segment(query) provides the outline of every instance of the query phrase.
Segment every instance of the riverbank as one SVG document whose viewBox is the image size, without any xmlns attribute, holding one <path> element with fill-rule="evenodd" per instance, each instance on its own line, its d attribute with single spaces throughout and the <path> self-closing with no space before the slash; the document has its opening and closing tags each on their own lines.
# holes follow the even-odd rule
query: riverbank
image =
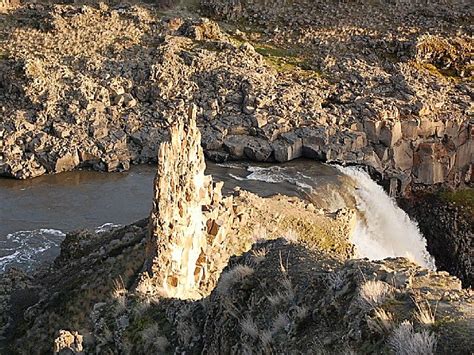
<svg viewBox="0 0 474 355">
<path fill-rule="evenodd" d="M 461 1 L 438 4 L 401 6 L 394 4 L 353 6 L 349 12 L 341 3 L 316 4 L 311 9 L 302 1 L 280 4 L 274 1 L 263 6 L 258 2 L 235 2 L 227 6 L 221 1 L 201 1 L 197 7 L 181 6 L 164 9 L 146 4 L 101 6 L 25 4 L 10 9 L 1 16 L 0 59 L 0 105 L 2 109 L 0 171 L 2 175 L 23 179 L 85 167 L 103 171 L 127 170 L 131 164 L 155 162 L 159 142 L 166 138 L 166 127 L 192 103 L 198 106 L 197 116 L 207 157 L 216 161 L 239 159 L 282 162 L 302 157 L 326 161 L 371 166 L 387 180 L 392 179 L 393 190 L 403 194 L 411 184 L 444 184 L 455 186 L 471 183 L 473 154 L 472 139 L 473 130 L 469 96 L 471 73 L 466 59 L 472 44 L 467 23 L 470 8 Z M 198 12 L 219 19 L 219 23 L 199 18 Z"/>
<path fill-rule="evenodd" d="M 1 348 L 9 353 L 74 352 L 146 353 L 152 351 L 163 353 L 185 352 L 200 353 L 259 351 L 266 353 L 310 349 L 323 352 L 412 351 L 423 353 L 469 353 L 473 306 L 471 290 L 462 290 L 460 281 L 447 273 L 427 270 L 403 258 L 393 258 L 382 261 L 350 260 L 355 251 L 349 237 L 357 224 L 355 211 L 347 208 L 328 213 L 297 197 L 277 196 L 262 198 L 237 188 L 231 196 L 222 196 L 222 184 L 203 174 L 205 167 L 199 132 L 192 114 L 171 128 L 171 140 L 160 145 L 158 170 L 154 183 L 153 203 L 150 218 L 128 226 L 100 234 L 84 231 L 69 234 L 61 245 L 61 254 L 52 265 L 29 275 L 14 269 L 0 277 Z"/>
</svg>

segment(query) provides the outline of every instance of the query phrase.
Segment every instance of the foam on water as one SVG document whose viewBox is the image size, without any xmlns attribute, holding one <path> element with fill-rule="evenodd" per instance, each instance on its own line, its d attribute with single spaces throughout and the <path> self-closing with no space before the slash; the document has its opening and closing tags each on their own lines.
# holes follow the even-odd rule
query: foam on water
<svg viewBox="0 0 474 355">
<path fill-rule="evenodd" d="M 426 240 L 421 234 L 416 224 L 397 206 L 395 201 L 386 194 L 382 187 L 372 180 L 366 172 L 354 167 L 348 167 L 339 169 L 354 180 L 357 186 L 354 193 L 359 213 L 357 224 L 352 236 L 352 241 L 355 246 L 358 257 L 366 257 L 372 260 L 383 259 L 389 257 L 406 257 L 424 267 L 435 269 L 434 259 L 428 252 L 426 248 Z"/>
<path fill-rule="evenodd" d="M 110 231 L 113 229 L 121 227 L 123 225 L 112 223 L 106 223 L 98 227 L 94 230 L 96 234 L 97 233 L 101 233 Z"/>
<path fill-rule="evenodd" d="M 47 229 L 42 229 L 27 231 L 20 231 L 9 234 L 4 238 L 0 239 L 0 272 L 5 272 L 8 267 L 13 266 L 17 266 L 28 270 L 32 269 L 42 262 L 54 259 L 59 253 L 59 248 L 66 235 L 63 231 L 52 229 Z M 113 223 L 106 223 L 94 229 L 94 233 L 101 233 L 109 231 L 116 228 L 121 227 L 121 225 Z"/>
<path fill-rule="evenodd" d="M 260 181 L 270 183 L 278 183 L 287 182 L 296 186 L 300 188 L 307 189 L 312 189 L 311 182 L 311 178 L 307 176 L 302 173 L 293 171 L 289 168 L 278 166 L 272 166 L 267 168 L 261 167 L 257 167 L 251 166 L 246 169 L 251 173 L 245 178 L 248 180 Z"/>
<path fill-rule="evenodd" d="M 56 254 L 60 244 L 66 235 L 62 231 L 53 229 L 40 229 L 31 231 L 21 231 L 9 234 L 5 238 L 0 241 L 0 272 L 4 272 L 8 266 L 15 265 L 24 267 L 29 270 L 42 261 L 51 257 L 51 254 Z"/>
</svg>

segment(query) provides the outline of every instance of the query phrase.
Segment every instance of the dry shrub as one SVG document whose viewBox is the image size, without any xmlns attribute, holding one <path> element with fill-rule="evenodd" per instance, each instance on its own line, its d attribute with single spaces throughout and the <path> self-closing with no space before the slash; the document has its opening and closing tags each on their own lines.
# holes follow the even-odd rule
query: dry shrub
<svg viewBox="0 0 474 355">
<path fill-rule="evenodd" d="M 257 339 L 259 336 L 259 329 L 257 325 L 253 319 L 249 316 L 246 317 L 239 322 L 243 333 L 248 335 L 252 338 Z"/>
<path fill-rule="evenodd" d="M 275 334 L 284 329 L 290 324 L 290 320 L 288 316 L 287 315 L 283 313 L 279 313 L 273 321 L 272 326 L 272 333 Z"/>
<path fill-rule="evenodd" d="M 223 295 L 228 294 L 230 290 L 236 283 L 240 283 L 247 277 L 254 273 L 254 269 L 246 265 L 237 265 L 232 269 L 222 274 L 219 280 L 216 290 L 217 294 Z"/>
<path fill-rule="evenodd" d="M 389 312 L 386 311 L 382 308 L 374 308 L 374 317 L 367 317 L 367 324 L 370 330 L 381 335 L 390 333 L 393 329 L 394 325 L 393 315 Z"/>
<path fill-rule="evenodd" d="M 415 301 L 415 305 L 417 309 L 415 313 L 415 320 L 419 323 L 425 326 L 432 326 L 435 322 L 435 315 L 431 308 L 430 304 L 426 301 L 422 303 L 417 301 Z"/>
<path fill-rule="evenodd" d="M 155 324 L 150 327 L 145 329 L 141 332 L 142 342 L 143 340 L 145 351 L 155 351 L 159 353 L 165 352 L 169 345 L 169 342 L 167 338 L 161 334 L 160 330 L 157 324 Z"/>
<path fill-rule="evenodd" d="M 390 297 L 393 293 L 393 288 L 388 284 L 384 282 L 380 281 L 371 281 L 364 282 L 359 288 L 358 299 L 361 308 L 366 309 L 370 309 L 374 308 L 383 304 L 386 299 Z"/>
<path fill-rule="evenodd" d="M 435 335 L 425 330 L 421 332 L 415 332 L 412 323 L 405 321 L 394 330 L 388 340 L 389 347 L 398 355 L 427 355 L 434 354 L 437 341 Z"/>
<path fill-rule="evenodd" d="M 345 282 L 344 278 L 341 272 L 332 272 L 328 274 L 326 279 L 328 286 L 332 291 L 336 291 L 340 290 L 344 286 Z"/>
</svg>

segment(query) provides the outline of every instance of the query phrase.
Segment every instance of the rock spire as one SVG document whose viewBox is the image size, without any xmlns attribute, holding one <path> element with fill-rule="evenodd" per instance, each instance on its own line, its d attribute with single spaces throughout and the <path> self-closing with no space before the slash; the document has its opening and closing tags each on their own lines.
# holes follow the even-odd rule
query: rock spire
<svg viewBox="0 0 474 355">
<path fill-rule="evenodd" d="M 214 183 L 211 176 L 206 176 L 204 155 L 201 146 L 201 136 L 196 124 L 196 110 L 194 106 L 190 108 L 187 119 L 178 119 L 170 129 L 170 140 L 160 144 L 158 155 L 158 169 L 154 184 L 154 198 L 150 221 L 150 232 L 146 249 L 146 274 L 138 287 L 147 292 L 158 292 L 167 297 L 185 298 L 197 298 L 209 292 L 225 263 L 221 265 L 218 251 L 226 242 L 226 237 L 232 225 L 234 215 L 231 197 L 222 198 L 221 190 L 223 183 Z"/>
</svg>

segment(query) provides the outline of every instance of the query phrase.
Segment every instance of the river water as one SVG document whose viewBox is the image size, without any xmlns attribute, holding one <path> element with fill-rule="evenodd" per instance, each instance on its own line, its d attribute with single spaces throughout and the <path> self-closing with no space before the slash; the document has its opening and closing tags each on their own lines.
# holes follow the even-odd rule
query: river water
<svg viewBox="0 0 474 355">
<path fill-rule="evenodd" d="M 30 180 L 23 181 L 0 179 L 0 273 L 12 265 L 30 269 L 45 261 L 49 261 L 58 255 L 60 244 L 67 232 L 84 228 L 99 232 L 131 223 L 147 216 L 151 207 L 153 180 L 156 170 L 155 166 L 137 166 L 124 173 L 104 173 L 88 171 L 77 171 L 45 176 Z M 308 160 L 300 160 L 281 165 L 236 163 L 219 165 L 208 163 L 207 170 L 217 181 L 224 181 L 224 193 L 228 193 L 238 186 L 262 196 L 282 194 L 310 199 L 317 207 L 335 210 L 348 205 L 357 207 L 360 211 L 359 221 L 353 238 L 360 256 L 380 259 L 389 256 L 409 256 L 421 264 L 429 266 L 424 240 L 413 223 L 365 173 L 337 168 Z M 421 250 L 413 255 L 413 241 Z M 380 214 L 377 207 L 372 204 L 378 204 L 387 212 Z M 393 225 L 397 225 L 396 232 L 386 234 L 387 230 L 394 230 Z"/>
</svg>

